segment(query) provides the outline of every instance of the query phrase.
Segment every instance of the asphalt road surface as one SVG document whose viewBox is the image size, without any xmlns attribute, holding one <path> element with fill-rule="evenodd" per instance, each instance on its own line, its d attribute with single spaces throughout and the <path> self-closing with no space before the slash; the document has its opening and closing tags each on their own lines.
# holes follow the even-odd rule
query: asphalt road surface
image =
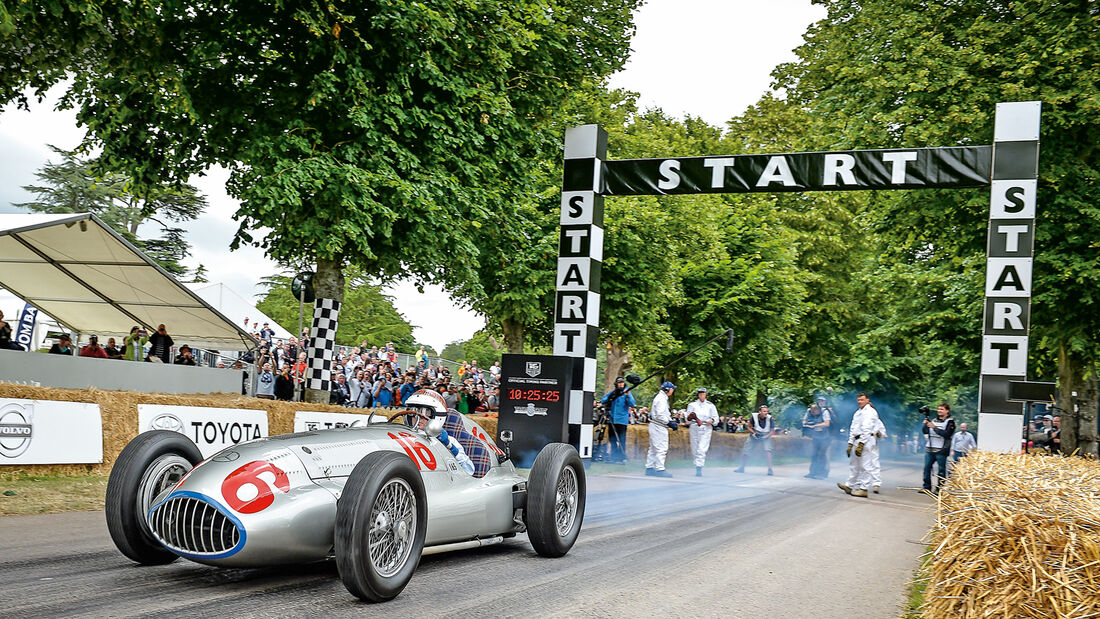
<svg viewBox="0 0 1100 619">
<path fill-rule="evenodd" d="M 702 479 L 683 469 L 671 480 L 642 477 L 639 464 L 631 463 L 621 474 L 589 475 L 588 503 L 580 539 L 566 558 L 546 560 L 534 554 L 524 534 L 496 546 L 424 557 L 410 583 L 398 599 L 370 606 L 353 598 L 340 583 L 334 562 L 263 569 L 220 569 L 180 560 L 167 566 L 144 567 L 133 564 L 113 548 L 101 512 L 0 518 L 0 565 L 4 617 L 244 616 L 281 617 L 321 616 L 508 617 L 815 617 L 897 617 L 905 600 L 907 585 L 925 547 L 919 542 L 933 521 L 932 499 L 906 488 L 920 485 L 916 460 L 906 463 L 884 462 L 884 492 L 867 499 L 848 497 L 834 485 L 846 472 L 846 465 L 834 462 L 831 482 L 804 479 L 806 464 L 776 467 L 776 477 L 766 477 L 761 466 L 736 475 L 730 467 L 708 467 Z"/>
</svg>

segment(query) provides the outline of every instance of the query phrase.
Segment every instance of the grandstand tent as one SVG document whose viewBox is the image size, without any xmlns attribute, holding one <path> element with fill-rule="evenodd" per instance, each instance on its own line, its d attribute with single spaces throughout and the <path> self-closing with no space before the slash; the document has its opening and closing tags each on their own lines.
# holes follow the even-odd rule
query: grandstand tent
<svg viewBox="0 0 1100 619">
<path fill-rule="evenodd" d="M 248 333 L 174 278 L 133 245 L 92 214 L 0 214 L 0 285 L 77 334 L 126 335 L 133 326 L 143 326 L 152 333 L 159 324 L 165 324 L 176 345 L 186 344 L 213 350 L 247 350 L 257 343 Z"/>
</svg>

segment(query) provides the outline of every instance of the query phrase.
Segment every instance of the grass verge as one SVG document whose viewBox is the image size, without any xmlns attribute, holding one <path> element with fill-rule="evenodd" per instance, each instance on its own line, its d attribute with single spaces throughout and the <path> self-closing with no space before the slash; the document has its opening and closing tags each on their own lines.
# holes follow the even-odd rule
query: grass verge
<svg viewBox="0 0 1100 619">
<path fill-rule="evenodd" d="M 928 579 L 928 570 L 932 557 L 932 549 L 928 547 L 928 551 L 922 558 L 921 563 L 915 572 L 912 580 L 909 586 L 907 604 L 905 611 L 902 615 L 902 619 L 918 619 L 922 616 L 922 608 L 924 601 L 924 594 Z"/>
<path fill-rule="evenodd" d="M 108 475 L 33 475 L 9 474 L 0 477 L 0 516 L 56 513 L 89 510 L 103 510 Z"/>
</svg>

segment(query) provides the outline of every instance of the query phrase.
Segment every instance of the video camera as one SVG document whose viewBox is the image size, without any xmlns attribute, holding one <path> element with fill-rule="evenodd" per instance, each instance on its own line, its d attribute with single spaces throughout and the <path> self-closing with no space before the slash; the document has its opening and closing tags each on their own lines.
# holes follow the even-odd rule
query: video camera
<svg viewBox="0 0 1100 619">
<path fill-rule="evenodd" d="M 931 408 L 927 405 L 923 405 L 918 408 L 918 412 L 922 414 L 926 419 L 931 419 Z"/>
</svg>

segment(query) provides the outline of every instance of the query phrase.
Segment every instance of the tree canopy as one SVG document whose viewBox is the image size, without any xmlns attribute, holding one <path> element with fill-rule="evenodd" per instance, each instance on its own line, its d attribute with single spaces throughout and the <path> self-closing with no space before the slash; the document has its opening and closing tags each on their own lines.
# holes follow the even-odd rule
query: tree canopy
<svg viewBox="0 0 1100 619">
<path fill-rule="evenodd" d="M 35 200 L 13 205 L 41 213 L 93 213 L 118 233 L 141 249 L 169 273 L 178 276 L 187 275 L 187 268 L 181 263 L 190 253 L 190 246 L 184 237 L 187 223 L 198 218 L 207 206 L 206 198 L 191 185 L 167 186 L 149 186 L 138 192 L 132 179 L 124 173 L 104 171 L 97 161 L 81 158 L 78 154 L 51 146 L 51 150 L 61 159 L 58 163 L 48 161 L 35 176 L 40 184 L 28 185 L 22 188 L 36 196 Z M 139 237 L 139 230 L 146 222 L 159 225 L 161 235 L 154 237 Z M 195 282 L 205 277 L 205 268 L 200 274 L 198 265 L 195 274 Z"/>
<path fill-rule="evenodd" d="M 349 282 L 341 309 L 341 327 L 337 334 L 337 344 L 347 346 L 358 346 L 365 342 L 370 346 L 380 346 L 392 341 L 398 351 L 412 354 L 417 348 L 413 336 L 414 327 L 394 308 L 392 296 L 384 295 L 379 287 L 353 277 Z M 263 278 L 263 283 L 268 289 L 255 307 L 292 333 L 298 333 L 299 311 L 299 301 L 290 290 L 291 278 L 285 275 L 274 275 Z M 308 328 L 311 318 L 310 306 L 306 306 L 303 325 Z"/>
</svg>

